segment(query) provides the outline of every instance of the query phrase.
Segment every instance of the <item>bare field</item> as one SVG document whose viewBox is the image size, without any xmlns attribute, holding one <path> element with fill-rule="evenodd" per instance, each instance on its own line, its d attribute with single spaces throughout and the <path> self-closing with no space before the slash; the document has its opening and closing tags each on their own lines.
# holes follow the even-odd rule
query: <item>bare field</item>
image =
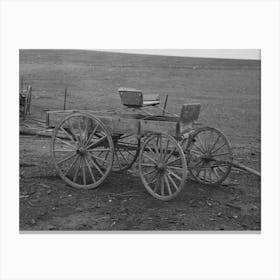
<svg viewBox="0 0 280 280">
<path fill-rule="evenodd" d="M 260 171 L 261 143 L 260 111 L 261 101 L 260 87 L 261 73 L 260 61 L 189 58 L 137 55 L 67 50 L 20 50 L 20 74 L 24 79 L 24 84 L 31 84 L 33 88 L 32 118 L 45 119 L 44 110 L 59 110 L 63 109 L 64 87 L 68 88 L 67 109 L 83 109 L 100 110 L 121 107 L 117 90 L 121 85 L 140 89 L 147 93 L 158 93 L 162 96 L 169 94 L 168 110 L 178 114 L 183 103 L 199 102 L 203 105 L 199 121 L 207 125 L 216 127 L 223 131 L 231 142 L 236 160 Z M 66 185 L 56 174 L 50 158 L 50 139 L 46 138 L 21 136 L 20 143 L 20 230 L 261 230 L 260 213 L 261 209 L 260 180 L 252 175 L 240 172 L 232 172 L 226 186 L 211 187 L 187 181 L 181 195 L 173 201 L 167 202 L 157 201 L 146 192 L 139 178 L 127 173 L 125 175 L 112 173 L 98 189 L 89 191 L 76 190 Z"/>
</svg>

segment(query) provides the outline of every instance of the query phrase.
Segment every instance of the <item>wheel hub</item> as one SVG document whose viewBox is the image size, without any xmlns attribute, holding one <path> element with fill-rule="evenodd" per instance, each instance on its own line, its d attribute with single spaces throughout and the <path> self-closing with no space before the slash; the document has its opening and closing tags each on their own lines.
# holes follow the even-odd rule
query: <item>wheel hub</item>
<svg viewBox="0 0 280 280">
<path fill-rule="evenodd" d="M 210 153 L 205 153 L 201 158 L 206 161 L 211 161 L 212 159 L 212 154 Z"/>
<path fill-rule="evenodd" d="M 82 156 L 86 155 L 86 149 L 82 147 L 81 147 L 77 149 L 77 155 L 78 153 L 81 157 Z"/>
<path fill-rule="evenodd" d="M 166 167 L 164 163 L 160 162 L 157 164 L 157 169 L 161 172 L 163 172 L 164 171 Z"/>
</svg>

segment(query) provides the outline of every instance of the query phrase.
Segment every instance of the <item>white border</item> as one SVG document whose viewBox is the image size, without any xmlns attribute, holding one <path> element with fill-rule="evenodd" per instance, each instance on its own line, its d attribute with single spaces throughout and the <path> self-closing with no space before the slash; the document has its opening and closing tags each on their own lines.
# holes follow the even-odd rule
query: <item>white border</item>
<svg viewBox="0 0 280 280">
<path fill-rule="evenodd" d="M 165 1 L 141 2 L 113 2 L 67 1 L 55 2 L 15 1 L 5 2 L 1 1 L 1 119 L 1 142 L 0 207 L 1 211 L 0 268 L 1 279 L 175 279 L 279 279 L 279 220 L 279 73 L 279 1 L 205 1 L 169 2 Z M 18 231 L 18 106 L 18 63 L 18 52 L 19 48 L 70 48 L 74 49 L 129 48 L 231 48 L 262 49 L 262 233 L 258 235 L 222 234 L 150 235 L 145 234 L 91 235 L 52 235 L 20 235 Z"/>
</svg>

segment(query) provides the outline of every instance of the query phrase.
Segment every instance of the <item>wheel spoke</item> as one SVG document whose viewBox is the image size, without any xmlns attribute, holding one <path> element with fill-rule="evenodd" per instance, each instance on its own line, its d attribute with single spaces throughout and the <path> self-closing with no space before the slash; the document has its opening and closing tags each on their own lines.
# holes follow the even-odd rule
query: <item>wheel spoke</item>
<svg viewBox="0 0 280 280">
<path fill-rule="evenodd" d="M 199 166 L 198 170 L 196 170 L 196 176 L 198 176 L 202 170 L 203 166 L 204 168 L 205 162 L 202 162 L 202 165 Z"/>
<path fill-rule="evenodd" d="M 222 156 L 229 155 L 229 152 L 226 152 L 224 153 L 217 154 L 211 155 L 215 157 Z"/>
<path fill-rule="evenodd" d="M 118 148 L 117 150 L 122 157 L 126 162 L 128 165 L 129 162 L 128 161 L 124 156 Z"/>
<path fill-rule="evenodd" d="M 86 159 L 82 158 L 82 164 L 83 178 L 83 182 L 85 186 L 86 184 L 86 179 L 85 164 L 85 160 Z"/>
<path fill-rule="evenodd" d="M 152 178 L 150 178 L 151 182 L 150 180 L 150 184 L 152 184 L 156 181 L 158 177 L 158 173 L 157 170 L 155 170 L 156 172 Z"/>
<path fill-rule="evenodd" d="M 217 169 L 224 174 L 225 174 L 225 171 L 222 167 L 218 166 L 217 165 Z"/>
<path fill-rule="evenodd" d="M 217 172 L 214 166 L 213 170 L 213 174 L 214 173 L 217 179 L 221 178 L 220 177 Z"/>
<path fill-rule="evenodd" d="M 164 181 L 163 174 L 160 175 L 161 189 L 161 195 L 164 196 Z"/>
<path fill-rule="evenodd" d="M 200 147 L 195 144 L 197 143 L 193 143 L 193 147 L 194 145 L 197 149 L 197 150 L 201 152 L 201 154 L 205 154 L 205 153 Z"/>
<path fill-rule="evenodd" d="M 170 181 L 175 189 L 178 190 L 178 187 L 175 182 L 170 176 L 168 173 L 166 175 L 167 177 Z"/>
<path fill-rule="evenodd" d="M 80 168 L 81 158 L 80 156 L 79 158 L 79 162 L 75 171 L 75 173 L 73 178 L 73 182 L 76 182 L 77 176 Z"/>
<path fill-rule="evenodd" d="M 85 131 L 84 145 L 87 141 L 87 137 L 88 127 L 89 120 L 90 119 L 86 118 L 86 123 L 84 133 Z"/>
<path fill-rule="evenodd" d="M 193 153 L 199 156 L 200 156 L 203 154 L 197 150 L 193 149 L 189 152 L 192 153 Z"/>
<path fill-rule="evenodd" d="M 210 148 L 212 136 L 213 134 L 213 130 L 211 130 L 210 135 L 208 140 L 207 151 L 208 152 L 210 152 Z"/>
<path fill-rule="evenodd" d="M 80 137 L 80 141 L 79 141 L 82 146 L 83 144 L 83 143 L 82 139 L 83 141 L 82 136 L 81 122 L 81 118 L 79 117 L 78 125 Z"/>
<path fill-rule="evenodd" d="M 54 150 L 54 152 L 73 152 L 77 150 L 75 149 L 71 149 L 73 150 Z"/>
<path fill-rule="evenodd" d="M 85 156 L 85 161 L 87 166 L 92 179 L 95 184 L 96 180 L 93 174 L 90 166 Z"/>
<path fill-rule="evenodd" d="M 226 145 L 226 143 L 223 143 L 223 144 L 213 151 L 212 152 L 212 153 L 216 154 L 215 153 Z"/>
<path fill-rule="evenodd" d="M 159 176 L 160 177 L 159 173 L 157 173 L 156 179 L 157 177 L 155 187 L 153 190 L 156 194 L 157 192 L 160 181 L 159 178 L 160 180 Z"/>
<path fill-rule="evenodd" d="M 152 170 L 142 174 L 144 175 L 142 176 L 146 176 L 151 174 L 157 171 L 155 170 L 157 169 L 152 169 Z"/>
<path fill-rule="evenodd" d="M 144 154 L 142 155 L 148 158 L 153 162 L 156 164 L 156 161 L 148 155 L 146 154 Z"/>
<path fill-rule="evenodd" d="M 87 149 L 87 151 L 92 153 L 95 152 L 101 152 L 99 155 L 103 152 L 110 152 L 110 149 L 108 148 L 106 149 Z"/>
<path fill-rule="evenodd" d="M 89 137 L 87 140 L 87 141 L 85 145 L 86 148 L 87 146 L 87 149 L 91 139 L 95 133 L 99 125 L 100 124 L 96 124 L 95 128 L 94 128 Z"/>
<path fill-rule="evenodd" d="M 92 157 L 97 160 L 99 160 L 107 164 L 110 164 L 110 162 L 109 162 L 105 159 L 101 158 L 90 153 L 91 157 Z"/>
<path fill-rule="evenodd" d="M 119 137 L 119 139 L 129 138 L 130 137 L 134 135 L 132 134 L 128 134 L 130 135 L 125 134 L 125 135 Z"/>
<path fill-rule="evenodd" d="M 106 140 L 107 136 L 106 135 L 102 137 L 98 139 L 98 140 L 91 144 L 87 146 L 86 145 L 87 149 L 89 149 L 94 146 L 95 147 L 99 144 L 103 142 L 105 138 Z"/>
<path fill-rule="evenodd" d="M 174 177 L 181 181 L 182 179 L 180 176 L 169 169 L 167 169 L 167 172 Z"/>
<path fill-rule="evenodd" d="M 168 149 L 168 147 L 170 140 L 168 139 L 166 143 L 165 150 L 163 157 L 164 159 L 166 157 Z"/>
<path fill-rule="evenodd" d="M 219 134 L 214 143 L 209 151 L 209 152 L 213 152 L 212 151 L 215 147 L 219 140 L 221 136 L 220 134 Z"/>
<path fill-rule="evenodd" d="M 155 167 L 155 164 L 143 163 L 139 163 L 142 165 L 140 166 L 151 167 Z"/>
<path fill-rule="evenodd" d="M 167 162 L 174 152 L 175 152 L 176 148 L 175 146 L 172 151 L 165 157 L 165 161 Z"/>
<path fill-rule="evenodd" d="M 173 163 L 179 160 L 182 160 L 178 157 L 176 157 L 176 158 L 168 162 L 167 163 L 168 166 Z"/>
<path fill-rule="evenodd" d="M 190 167 L 193 169 L 194 169 L 194 168 L 199 166 L 202 162 L 203 164 L 203 159 L 201 159 L 193 166 Z"/>
<path fill-rule="evenodd" d="M 64 133 L 65 134 L 67 135 L 70 140 L 71 140 L 73 144 L 76 144 L 76 142 L 70 134 L 61 126 L 60 128 Z"/>
<path fill-rule="evenodd" d="M 203 153 L 207 151 L 199 135 L 200 134 L 197 134 L 197 138 L 199 141 L 200 142 Z"/>
<path fill-rule="evenodd" d="M 57 162 L 57 166 L 58 165 L 66 161 L 71 159 L 76 156 L 76 152 L 63 159 Z"/>
<path fill-rule="evenodd" d="M 182 172 L 182 167 L 172 166 L 168 166 L 168 169 L 170 169 L 170 168 L 174 170 L 176 170 Z"/>
<path fill-rule="evenodd" d="M 99 167 L 98 164 L 95 163 L 90 154 L 88 154 L 89 156 L 89 158 L 92 164 L 98 171 L 103 177 L 104 175 L 104 174 Z"/>
<path fill-rule="evenodd" d="M 66 176 L 67 176 L 69 172 L 76 163 L 79 157 L 77 156 L 76 158 L 71 164 L 69 168 L 66 173 L 63 174 Z"/>
<path fill-rule="evenodd" d="M 56 139 L 57 140 L 62 143 L 66 145 L 75 149 L 77 148 L 73 145 L 60 139 L 58 136 Z"/>
<path fill-rule="evenodd" d="M 157 145 L 154 143 L 152 143 L 153 146 L 156 154 L 158 157 L 159 159 L 160 157 L 160 151 L 158 149 Z M 151 152 L 153 150 L 148 146 L 148 148 Z"/>
<path fill-rule="evenodd" d="M 128 150 L 125 151 L 133 157 L 135 157 L 135 154 L 132 153 Z"/>
<path fill-rule="evenodd" d="M 169 195 L 171 195 L 172 194 L 169 182 L 168 183 L 168 179 L 166 175 L 164 173 L 164 180 L 166 184 Z"/>
<path fill-rule="evenodd" d="M 67 122 L 68 122 L 70 127 L 69 127 L 71 132 L 73 135 L 75 142 L 78 142 L 78 140 L 75 135 L 75 131 L 72 123 L 70 119 L 68 119 Z"/>
</svg>

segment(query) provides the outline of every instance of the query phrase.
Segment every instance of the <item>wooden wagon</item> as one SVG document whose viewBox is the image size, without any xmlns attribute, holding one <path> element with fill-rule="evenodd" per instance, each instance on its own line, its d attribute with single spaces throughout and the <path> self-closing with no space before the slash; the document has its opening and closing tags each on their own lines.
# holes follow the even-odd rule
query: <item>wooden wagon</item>
<svg viewBox="0 0 280 280">
<path fill-rule="evenodd" d="M 47 125 L 54 128 L 51 144 L 51 154 L 55 168 L 60 176 L 66 183 L 75 188 L 90 189 L 98 187 L 106 178 L 110 171 L 121 172 L 131 168 L 138 158 L 138 168 L 141 179 L 148 192 L 157 199 L 167 201 L 177 196 L 184 187 L 188 174 L 199 182 L 206 184 L 219 184 L 227 177 L 231 169 L 232 153 L 228 140 L 219 130 L 209 127 L 202 127 L 195 124 L 198 119 L 200 111 L 200 104 L 183 104 L 179 115 L 170 114 L 166 109 L 160 106 L 159 95 L 146 95 L 138 90 L 120 87 L 119 92 L 123 108 L 105 112 L 85 110 L 47 111 Z"/>
</svg>

